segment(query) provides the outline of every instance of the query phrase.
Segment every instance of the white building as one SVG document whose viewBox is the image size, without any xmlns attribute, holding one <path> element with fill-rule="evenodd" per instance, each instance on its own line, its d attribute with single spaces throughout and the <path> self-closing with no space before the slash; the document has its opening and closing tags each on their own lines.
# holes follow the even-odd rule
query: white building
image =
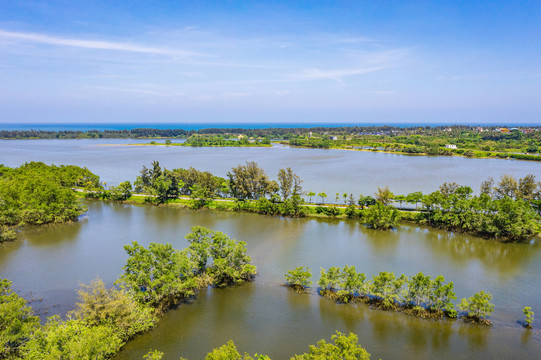
<svg viewBox="0 0 541 360">
<path fill-rule="evenodd" d="M 457 145 L 451 144 L 447 144 L 446 143 L 445 148 L 450 149 L 457 149 Z"/>
</svg>

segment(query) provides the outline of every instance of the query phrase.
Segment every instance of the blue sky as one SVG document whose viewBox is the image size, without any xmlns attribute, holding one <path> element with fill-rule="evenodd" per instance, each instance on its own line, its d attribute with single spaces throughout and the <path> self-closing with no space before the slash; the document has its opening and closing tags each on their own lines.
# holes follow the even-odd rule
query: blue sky
<svg viewBox="0 0 541 360">
<path fill-rule="evenodd" d="M 541 1 L 273 1 L 82 1 L 72 0 L 28 1 L 0 0 L 0 123 L 35 122 L 226 122 L 427 123 L 531 123 L 541 125 Z"/>
</svg>

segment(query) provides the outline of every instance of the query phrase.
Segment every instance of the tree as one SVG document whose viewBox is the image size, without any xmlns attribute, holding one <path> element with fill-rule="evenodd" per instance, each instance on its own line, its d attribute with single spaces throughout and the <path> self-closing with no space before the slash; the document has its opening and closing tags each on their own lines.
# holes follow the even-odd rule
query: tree
<svg viewBox="0 0 541 360">
<path fill-rule="evenodd" d="M 444 182 L 439 188 L 439 190 L 442 194 L 443 196 L 447 197 L 456 193 L 456 192 L 460 186 L 460 185 L 455 182 L 450 183 Z"/>
<path fill-rule="evenodd" d="M 426 304 L 429 300 L 429 296 L 431 291 L 431 276 L 426 276 L 420 271 L 417 275 L 411 277 L 407 283 L 408 287 L 407 292 L 405 299 L 408 303 L 416 307 L 420 307 L 422 304 Z"/>
<path fill-rule="evenodd" d="M 360 195 L 358 202 L 359 206 L 361 206 L 361 208 L 365 208 L 364 207 L 376 204 L 376 199 L 370 196 L 366 196 Z"/>
<path fill-rule="evenodd" d="M 378 187 L 378 191 L 375 193 L 375 197 L 377 201 L 381 202 L 384 205 L 389 205 L 392 200 L 394 196 L 394 195 L 389 189 L 386 185 L 383 189 Z"/>
<path fill-rule="evenodd" d="M 518 183 L 514 177 L 505 173 L 501 178 L 497 186 L 494 190 L 495 196 L 498 198 L 502 198 L 506 196 L 511 198 L 515 198 L 518 190 Z"/>
<path fill-rule="evenodd" d="M 533 326 L 534 317 L 534 313 L 531 308 L 532 307 L 525 306 L 523 309 L 523 313 L 525 316 L 525 327 L 526 327 L 531 329 Z"/>
<path fill-rule="evenodd" d="M 494 184 L 494 179 L 491 177 L 489 177 L 489 178 L 481 183 L 481 185 L 480 190 L 481 194 L 485 194 L 492 197 Z"/>
<path fill-rule="evenodd" d="M 230 340 L 227 344 L 215 349 L 206 356 L 204 360 L 254 360 L 254 358 L 248 354 L 241 355 L 238 351 L 232 340 Z M 255 359 L 260 360 L 271 360 L 268 356 L 256 354 Z"/>
<path fill-rule="evenodd" d="M 301 355 L 295 355 L 291 360 L 319 360 L 323 359 L 336 360 L 344 359 L 351 360 L 370 360 L 370 354 L 358 344 L 358 336 L 350 332 L 347 336 L 337 331 L 335 335 L 331 336 L 334 343 L 328 343 L 324 340 L 320 340 L 316 345 L 311 345 L 309 348 L 309 352 Z"/>
<path fill-rule="evenodd" d="M 446 284 L 444 283 L 445 279 L 442 275 L 438 276 L 432 281 L 429 296 L 429 300 L 428 309 L 436 311 L 442 311 L 446 312 L 449 317 L 456 317 L 456 311 L 454 310 L 454 306 L 451 300 L 455 300 L 456 296 L 454 292 L 454 285 L 452 281 Z"/>
<path fill-rule="evenodd" d="M 337 204 L 339 199 L 340 195 L 341 194 L 337 193 L 335 195 L 335 206 Z"/>
<path fill-rule="evenodd" d="M 285 200 L 289 197 L 292 192 L 293 184 L 293 180 L 294 174 L 291 168 L 288 167 L 287 169 L 280 169 L 278 173 L 278 181 L 283 200 Z"/>
<path fill-rule="evenodd" d="M 312 203 L 312 197 L 316 195 L 313 191 L 309 191 L 307 195 L 309 198 L 310 203 Z"/>
<path fill-rule="evenodd" d="M 238 242 L 221 232 L 215 232 L 202 227 L 193 227 L 192 232 L 186 236 L 190 243 L 189 250 L 197 264 L 197 269 L 201 275 L 203 272 L 210 277 L 210 281 L 214 286 L 221 287 L 252 280 L 256 274 L 256 267 L 251 264 L 251 259 L 246 253 L 246 243 L 242 241 Z M 206 265 L 207 261 L 212 257 L 213 261 L 211 266 Z"/>
<path fill-rule="evenodd" d="M 119 184 L 119 185 L 115 187 L 111 187 L 109 191 L 109 195 L 112 200 L 121 201 L 127 200 L 127 199 L 131 197 L 132 186 L 130 182 L 126 181 Z"/>
<path fill-rule="evenodd" d="M 302 181 L 299 176 L 294 173 L 291 168 L 287 167 L 289 168 L 284 169 L 280 169 L 278 173 L 278 180 L 280 191 L 281 191 L 283 200 L 286 200 L 292 194 L 296 194 L 300 195 L 302 191 L 301 185 Z"/>
<path fill-rule="evenodd" d="M 321 203 L 324 204 L 324 200 L 327 196 L 328 195 L 324 192 L 322 192 L 317 195 L 320 197 L 321 197 Z"/>
<path fill-rule="evenodd" d="M 382 305 L 384 309 L 390 309 L 394 307 L 394 303 L 399 299 L 400 292 L 402 287 L 407 280 L 406 275 L 402 275 L 398 278 L 391 272 L 380 272 L 379 274 L 373 277 L 372 284 L 372 294 L 377 297 L 382 301 Z"/>
<path fill-rule="evenodd" d="M 192 260 L 187 256 L 187 252 L 173 249 L 171 244 L 150 243 L 148 249 L 134 242 L 130 245 L 125 245 L 124 248 L 129 256 L 124 267 L 124 272 L 118 280 L 122 287 L 140 304 L 153 306 L 159 310 L 164 310 L 182 298 L 193 295 L 196 287 L 196 282 L 193 275 L 195 266 Z"/>
<path fill-rule="evenodd" d="M 211 192 L 208 188 L 202 187 L 200 184 L 196 184 L 190 188 L 191 193 L 190 197 L 192 198 L 192 209 L 199 209 L 205 206 L 212 201 L 213 196 Z"/>
<path fill-rule="evenodd" d="M 363 216 L 363 220 L 371 227 L 375 229 L 387 230 L 396 227 L 400 216 L 397 210 L 388 206 L 383 205 L 381 202 L 378 202 L 374 205 L 370 206 L 364 211 Z"/>
<path fill-rule="evenodd" d="M 0 358 L 7 358 L 18 355 L 21 347 L 28 339 L 39 327 L 39 318 L 33 315 L 33 309 L 26 305 L 26 300 L 21 297 L 11 289 L 12 282 L 2 278 L 0 281 Z"/>
<path fill-rule="evenodd" d="M 97 326 L 89 326 L 82 320 L 69 318 L 65 321 L 63 321 L 56 315 L 47 319 L 47 323 L 34 334 L 29 340 L 24 348 L 24 359 L 38 360 L 45 359 L 70 359 L 93 360 L 101 360 L 108 359 L 118 351 L 124 342 L 113 327 L 101 325 Z"/>
<path fill-rule="evenodd" d="M 122 339 L 127 339 L 140 332 L 145 331 L 153 327 L 157 320 L 154 316 L 150 308 L 141 306 L 128 296 L 125 291 L 114 288 L 107 289 L 102 280 L 98 278 L 90 283 L 90 285 L 82 285 L 82 287 L 78 292 L 79 300 L 75 308 L 70 314 L 76 318 L 83 320 L 85 323 L 92 327 L 101 325 L 113 327 Z"/>
<path fill-rule="evenodd" d="M 526 200 L 532 200 L 536 194 L 537 189 L 538 185 L 533 174 L 528 174 L 523 178 L 519 179 L 519 182 L 517 190 L 517 197 Z"/>
<path fill-rule="evenodd" d="M 492 298 L 492 294 L 488 292 L 481 291 L 468 298 L 462 298 L 458 308 L 462 311 L 466 311 L 468 318 L 477 322 L 481 322 L 489 316 L 494 310 L 494 306 L 491 302 Z"/>
<path fill-rule="evenodd" d="M 422 201 L 423 197 L 423 196 L 422 192 L 413 192 L 415 193 L 411 193 L 406 196 L 406 202 L 411 204 L 415 204 L 416 210 L 417 208 L 417 204 Z"/>
<path fill-rule="evenodd" d="M 312 283 L 310 279 L 312 276 L 311 270 L 307 267 L 301 266 L 289 271 L 285 274 L 286 284 L 290 288 L 299 292 L 304 292 Z"/>
<path fill-rule="evenodd" d="M 229 186 L 234 197 L 241 199 L 258 199 L 268 193 L 269 179 L 263 170 L 256 164 L 258 163 L 251 161 L 253 162 L 247 162 L 246 165 L 239 165 L 233 168 L 227 175 L 229 179 Z"/>
<path fill-rule="evenodd" d="M 339 267 L 330 267 L 327 272 L 321 267 L 320 278 L 318 284 L 322 292 L 329 291 L 333 292 L 337 289 L 340 284 L 341 275 Z"/>
<path fill-rule="evenodd" d="M 357 273 L 355 267 L 346 265 L 342 270 L 341 277 L 341 283 L 339 286 L 343 289 L 338 291 L 338 300 L 342 302 L 347 303 L 353 299 L 357 295 L 364 296 L 367 291 L 365 281 L 366 277 L 364 273 Z"/>
<path fill-rule="evenodd" d="M 143 356 L 143 359 L 146 360 L 160 360 L 163 358 L 164 354 L 164 353 L 157 350 L 150 350 L 148 353 Z"/>
</svg>

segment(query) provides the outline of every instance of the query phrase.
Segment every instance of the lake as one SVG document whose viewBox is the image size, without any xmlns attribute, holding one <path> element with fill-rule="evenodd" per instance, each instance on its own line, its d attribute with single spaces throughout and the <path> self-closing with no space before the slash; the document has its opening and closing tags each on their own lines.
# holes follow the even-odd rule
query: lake
<svg viewBox="0 0 541 360">
<path fill-rule="evenodd" d="M 516 322 L 523 318 L 521 308 L 527 304 L 540 314 L 541 253 L 539 244 L 507 244 L 415 226 L 401 226 L 397 231 L 385 232 L 368 229 L 354 220 L 289 219 L 242 213 L 195 211 L 173 207 L 117 204 L 88 201 L 89 212 L 77 223 L 31 228 L 19 234 L 19 240 L 2 246 L 0 253 L 0 274 L 13 281 L 15 289 L 27 298 L 40 299 L 31 303 L 44 317 L 56 313 L 63 314 L 72 309 L 76 299 L 75 288 L 99 276 L 109 285 L 119 276 L 126 257 L 122 246 L 134 241 L 147 245 L 151 242 L 169 242 L 179 249 L 188 245 L 184 238 L 193 225 L 202 225 L 247 242 L 248 252 L 260 272 L 254 283 L 228 289 L 211 289 L 201 292 L 197 299 L 166 314 L 155 329 L 130 341 L 119 355 L 117 359 L 140 359 L 151 347 L 165 351 L 167 359 L 178 359 L 181 355 L 190 359 L 199 359 L 210 349 L 233 339 L 241 351 L 265 353 L 276 359 L 282 359 L 294 353 L 300 353 L 321 338 L 329 339 L 335 330 L 357 332 L 361 343 L 376 359 L 423 358 L 453 359 L 458 358 L 536 358 L 541 350 L 540 326 L 528 332 Z M 411 275 L 421 271 L 426 274 L 441 275 L 454 282 L 458 298 L 469 296 L 480 290 L 490 291 L 494 297 L 495 310 L 492 328 L 452 321 L 421 320 L 398 313 L 371 310 L 365 304 L 341 305 L 318 296 L 314 290 L 309 294 L 295 294 L 280 286 L 287 270 L 302 265 L 311 267 L 317 282 L 320 267 L 352 265 L 370 277 L 382 270 Z"/>
<path fill-rule="evenodd" d="M 533 330 L 527 332 L 517 321 L 524 319 L 521 310 L 526 305 L 541 315 L 541 247 L 537 241 L 527 244 L 509 244 L 416 226 L 401 226 L 395 231 L 379 231 L 368 229 L 354 220 L 318 219 L 291 219 L 244 213 L 196 211 L 174 207 L 120 204 L 86 201 L 89 211 L 76 223 L 27 228 L 18 234 L 18 241 L 0 245 L 0 275 L 13 281 L 13 287 L 23 296 L 32 300 L 31 304 L 43 318 L 53 314 L 65 315 L 74 305 L 78 286 L 100 276 L 109 286 L 121 273 L 126 257 L 123 246 L 133 241 L 146 245 L 152 242 L 169 242 L 179 249 L 188 245 L 184 237 L 193 225 L 201 225 L 247 242 L 248 252 L 259 273 L 255 282 L 228 289 L 209 289 L 201 292 L 196 299 L 166 314 L 155 329 L 130 341 L 117 356 L 117 360 L 140 359 L 150 348 L 164 351 L 166 359 L 201 359 L 208 351 L 232 339 L 241 352 L 269 354 L 275 360 L 308 351 L 308 346 L 323 338 L 328 340 L 336 330 L 358 334 L 360 343 L 377 359 L 459 358 L 500 359 L 537 359 L 541 351 L 541 327 L 537 322 Z M 370 193 L 387 184 L 394 192 L 431 191 L 444 181 L 454 181 L 475 187 L 488 176 L 500 177 L 504 172 L 519 177 L 529 173 L 539 176 L 541 164 L 523 161 L 407 156 L 350 151 L 299 149 L 277 146 L 270 148 L 208 148 L 109 146 L 99 145 L 138 142 L 131 140 L 26 140 L 22 141 L 0 141 L 0 162 L 13 167 L 30 160 L 86 166 L 109 184 L 135 179 L 141 166 L 157 160 L 168 168 L 192 166 L 224 176 L 231 166 L 254 159 L 272 176 L 281 168 L 291 166 L 305 181 L 305 188 L 316 191 Z M 413 275 L 420 271 L 435 276 L 440 274 L 454 283 L 459 300 L 480 290 L 491 291 L 495 307 L 492 328 L 452 321 L 422 320 L 398 313 L 372 310 L 363 304 L 340 305 L 317 295 L 314 287 L 309 294 L 292 293 L 282 286 L 284 273 L 297 266 L 310 266 L 314 283 L 318 280 L 320 267 L 341 266 L 353 265 L 370 278 L 382 270 Z"/>
<path fill-rule="evenodd" d="M 29 161 L 42 161 L 49 164 L 71 164 L 87 167 L 109 185 L 116 185 L 124 180 L 134 181 L 144 165 L 149 166 L 155 159 L 168 168 L 187 168 L 191 166 L 224 177 L 232 167 L 250 161 L 256 161 L 266 172 L 274 180 L 280 168 L 290 167 L 304 180 L 303 189 L 307 191 L 326 192 L 330 200 L 334 200 L 334 193 L 372 194 L 380 187 L 388 186 L 395 194 L 405 194 L 416 191 L 430 192 L 435 190 L 444 182 L 454 182 L 472 187 L 475 192 L 479 191 L 480 183 L 490 176 L 497 180 L 504 174 L 522 177 L 530 173 L 541 179 L 541 162 L 492 159 L 472 159 L 460 157 L 440 157 L 414 156 L 359 151 L 292 148 L 280 145 L 269 148 L 236 148 L 232 147 L 208 148 L 149 146 L 135 146 L 127 144 L 147 143 L 151 140 L 114 139 L 82 140 L 0 140 L 0 164 L 16 166 Z"/>
</svg>

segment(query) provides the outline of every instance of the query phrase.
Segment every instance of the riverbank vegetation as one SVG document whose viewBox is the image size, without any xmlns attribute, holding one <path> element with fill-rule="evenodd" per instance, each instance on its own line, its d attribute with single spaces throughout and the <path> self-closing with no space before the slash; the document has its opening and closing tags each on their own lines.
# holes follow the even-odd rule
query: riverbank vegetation
<svg viewBox="0 0 541 360">
<path fill-rule="evenodd" d="M 391 272 L 381 272 L 369 280 L 364 273 L 357 272 L 355 267 L 347 265 L 343 268 L 331 267 L 327 270 L 321 269 L 318 292 L 321 295 L 343 304 L 358 302 L 366 303 L 372 308 L 390 311 L 400 311 L 416 317 L 436 319 L 461 317 L 464 321 L 491 325 L 491 321 L 487 319 L 494 310 L 494 306 L 491 302 L 493 296 L 489 293 L 482 291 L 469 298 L 463 298 L 458 306 L 462 313 L 457 312 L 452 301 L 456 299 L 453 282 L 445 283 L 445 278 L 441 275 L 434 278 L 421 272 L 412 276 L 403 275 L 397 276 Z M 303 267 L 298 267 L 285 274 L 286 285 L 300 292 L 305 292 L 311 281 L 311 269 Z"/>
<path fill-rule="evenodd" d="M 0 165 L 0 242 L 15 239 L 15 229 L 20 226 L 27 225 L 39 225 L 77 220 L 79 216 L 84 213 L 86 209 L 75 195 L 71 187 L 77 187 L 91 191 L 101 187 L 98 177 L 85 168 L 70 165 L 64 166 L 47 165 L 40 162 L 32 162 L 24 164 L 17 168 L 11 168 Z"/>
<path fill-rule="evenodd" d="M 68 314 L 65 321 L 56 315 L 48 318 L 42 327 L 25 300 L 11 290 L 11 282 L 3 279 L 0 283 L 0 353 L 0 358 L 13 359 L 106 359 L 118 352 L 125 342 L 137 334 L 152 328 L 158 322 L 158 316 L 172 307 L 196 295 L 197 291 L 208 286 L 217 287 L 230 286 L 253 280 L 257 270 L 246 253 L 245 243 L 231 239 L 225 234 L 194 226 L 192 232 L 186 236 L 190 244 L 185 250 L 176 250 L 169 244 L 152 243 L 146 248 L 135 242 L 125 246 L 128 258 L 123 268 L 124 272 L 117 281 L 118 287 L 108 288 L 98 279 L 81 288 L 75 309 Z"/>
<path fill-rule="evenodd" d="M 151 168 L 144 167 L 135 183 L 135 196 L 130 197 L 132 189 L 129 181 L 109 190 L 87 192 L 87 196 L 108 199 L 152 202 L 157 204 L 176 203 L 198 209 L 204 207 L 217 210 L 242 211 L 253 212 L 266 215 L 299 217 L 308 216 L 338 217 L 355 219 L 374 229 L 386 230 L 395 228 L 401 221 L 420 224 L 443 229 L 468 233 L 478 236 L 506 241 L 529 241 L 541 232 L 541 186 L 532 173 L 518 180 L 505 174 L 497 184 L 491 177 L 481 184 L 479 195 L 474 195 L 472 188 L 454 183 L 443 183 L 438 190 L 428 194 L 416 192 L 405 195 L 394 194 L 387 187 L 379 188 L 373 196 L 361 194 L 358 198 L 351 194 L 337 194 L 334 204 L 324 203 L 328 195 L 324 192 L 317 194 L 321 199 L 320 204 L 312 204 L 312 199 L 317 193 L 303 191 L 302 180 L 291 168 L 280 169 L 275 180 L 271 180 L 257 163 L 251 162 L 233 167 L 224 178 L 192 168 L 167 170 L 154 161 Z M 303 195 L 310 199 L 309 203 L 304 202 Z"/>
</svg>

